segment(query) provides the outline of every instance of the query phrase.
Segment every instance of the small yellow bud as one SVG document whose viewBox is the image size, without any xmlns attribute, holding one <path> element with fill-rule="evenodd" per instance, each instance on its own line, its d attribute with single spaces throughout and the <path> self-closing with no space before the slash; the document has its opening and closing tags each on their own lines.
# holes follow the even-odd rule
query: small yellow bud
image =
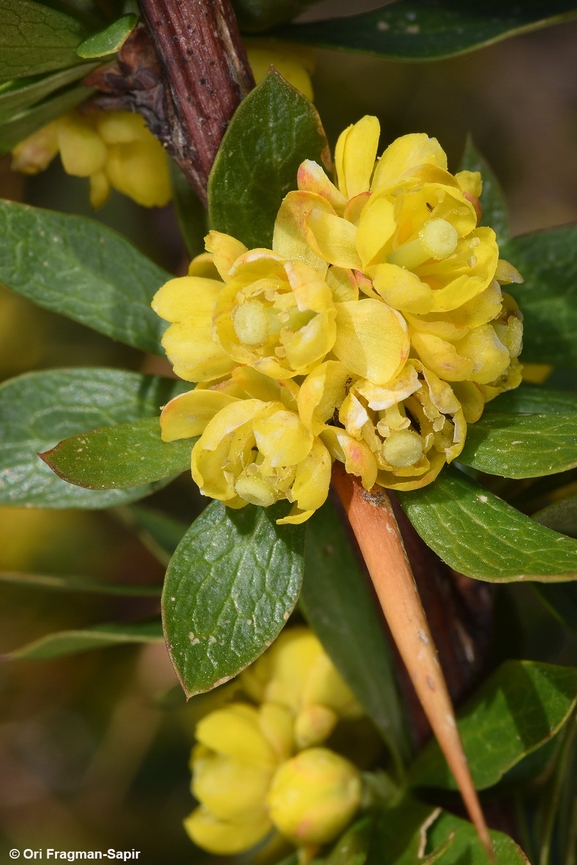
<svg viewBox="0 0 577 865">
<path fill-rule="evenodd" d="M 384 458 L 388 463 L 396 468 L 401 468 L 413 465 L 421 459 L 423 452 L 423 443 L 420 435 L 413 431 L 406 429 L 392 432 L 385 440 L 383 446 L 383 454 Z"/>
<path fill-rule="evenodd" d="M 320 704 L 313 704 L 306 707 L 299 712 L 295 720 L 295 741 L 300 750 L 323 742 L 332 732 L 338 722 L 338 714 L 328 706 Z"/>
<path fill-rule="evenodd" d="M 274 775 L 267 799 L 270 817 L 280 832 L 296 844 L 324 844 L 335 838 L 353 817 L 360 804 L 361 796 L 361 782 L 358 770 L 347 760 L 326 748 L 312 748 L 302 752 L 297 756 L 281 765 Z"/>
</svg>

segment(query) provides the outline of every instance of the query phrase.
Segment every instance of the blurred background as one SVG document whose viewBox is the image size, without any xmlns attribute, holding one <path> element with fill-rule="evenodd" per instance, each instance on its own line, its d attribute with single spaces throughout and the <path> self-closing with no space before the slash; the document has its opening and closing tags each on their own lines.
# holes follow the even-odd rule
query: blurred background
<svg viewBox="0 0 577 865">
<path fill-rule="evenodd" d="M 180 823 L 192 808 L 187 764 L 195 720 L 217 696 L 197 698 L 185 707 L 163 645 L 109 648 L 46 662 L 10 661 L 0 664 L 0 858 L 7 862 L 10 847 L 142 850 L 139 862 L 179 865 L 208 859 L 189 842 Z M 381 119 L 382 147 L 400 134 L 423 131 L 438 138 L 448 154 L 451 171 L 457 170 L 468 133 L 493 167 L 505 190 L 515 234 L 577 220 L 577 24 L 568 24 L 517 37 L 462 57 L 430 63 L 398 63 L 367 56 L 319 51 L 313 81 L 317 106 L 332 146 L 341 130 L 367 112 Z M 162 584 L 163 567 L 116 513 L 0 508 L 0 571 L 92 576 L 109 581 Z M 0 286 L 0 380 L 36 369 L 72 366 L 112 366 L 168 373 L 169 367 L 34 305 Z M 87 181 L 65 175 L 58 160 L 44 173 L 30 179 L 10 173 L 10 158 L 0 160 L 0 194 L 7 198 L 95 218 L 122 232 L 155 261 L 174 273 L 184 273 L 187 259 L 171 207 L 147 211 L 117 193 L 94 215 L 89 211 Z M 54 592 L 0 584 L 0 653 L 6 653 L 49 632 L 109 621 L 135 620 L 157 612 L 157 601 Z M 570 648 L 545 608 L 533 602 L 530 587 L 516 586 L 505 590 L 521 612 L 512 656 L 562 662 Z M 190 479 L 183 478 L 146 502 L 190 522 L 201 506 Z"/>
</svg>

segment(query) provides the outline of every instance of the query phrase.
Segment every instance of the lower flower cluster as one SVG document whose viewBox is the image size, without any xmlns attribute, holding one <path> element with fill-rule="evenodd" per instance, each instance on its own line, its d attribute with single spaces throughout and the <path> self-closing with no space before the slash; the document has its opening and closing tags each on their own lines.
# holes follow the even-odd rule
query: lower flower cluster
<svg viewBox="0 0 577 865">
<path fill-rule="evenodd" d="M 154 297 L 153 309 L 170 323 L 162 342 L 178 376 L 197 383 L 195 390 L 174 399 L 161 415 L 162 437 L 167 441 L 200 435 L 192 451 L 192 475 L 203 493 L 236 509 L 250 503 L 266 506 L 285 498 L 293 507 L 280 522 L 302 523 L 323 503 L 328 493 L 332 462 L 337 459 L 369 489 L 375 484 L 407 491 L 429 484 L 463 449 L 468 424 L 480 419 L 487 401 L 521 382 L 522 315 L 512 297 L 500 285 L 523 280 L 513 266 L 501 259 L 493 230 L 479 226 L 481 179 L 477 172 L 448 173 L 445 154 L 435 140 L 416 133 L 396 140 L 376 159 L 379 130 L 377 118 L 366 117 L 340 135 L 336 150 L 337 186 L 315 162 L 305 161 L 298 171 L 298 189 L 286 195 L 275 221 L 272 249 L 247 249 L 239 240 L 213 230 L 207 235 L 206 252 L 192 261 L 188 276 L 167 282 Z"/>
<path fill-rule="evenodd" d="M 272 648 L 241 675 L 242 688 L 255 702 L 232 702 L 204 717 L 196 727 L 196 743 L 191 756 L 192 791 L 200 804 L 185 821 L 185 827 L 192 840 L 200 847 L 216 854 L 236 854 L 277 835 L 301 849 L 303 859 L 309 858 L 319 846 L 331 841 L 346 827 L 359 807 L 361 799 L 361 781 L 358 769 L 348 760 L 323 744 L 341 720 L 362 717 L 362 709 L 334 667 L 315 636 L 308 629 L 298 627 L 283 632 Z"/>
</svg>

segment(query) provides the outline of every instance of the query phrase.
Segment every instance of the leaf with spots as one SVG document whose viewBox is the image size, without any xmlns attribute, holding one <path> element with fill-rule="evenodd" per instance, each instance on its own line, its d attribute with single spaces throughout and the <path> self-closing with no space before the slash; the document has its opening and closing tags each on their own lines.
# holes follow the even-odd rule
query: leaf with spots
<svg viewBox="0 0 577 865">
<path fill-rule="evenodd" d="M 577 579 L 577 541 L 540 525 L 488 491 L 454 467 L 447 466 L 435 481 L 422 489 L 397 494 L 404 511 L 421 537 L 450 567 L 470 577 L 493 582 L 506 582 L 528 579 L 546 582 Z"/>
<path fill-rule="evenodd" d="M 250 505 L 240 510 L 233 510 L 213 501 L 187 531 L 173 556 L 167 571 L 163 594 L 163 617 L 165 633 L 172 661 L 187 697 L 209 690 L 234 676 L 259 656 L 276 639 L 299 597 L 303 571 L 304 526 L 276 525 L 275 520 L 286 513 L 286 503 L 264 508 Z"/>
</svg>

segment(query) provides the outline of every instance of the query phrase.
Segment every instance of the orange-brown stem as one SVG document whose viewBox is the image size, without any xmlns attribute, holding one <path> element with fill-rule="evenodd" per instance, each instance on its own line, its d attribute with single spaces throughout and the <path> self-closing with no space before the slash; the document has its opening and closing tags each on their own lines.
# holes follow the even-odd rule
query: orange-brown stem
<svg viewBox="0 0 577 865">
<path fill-rule="evenodd" d="M 384 489 L 377 487 L 367 493 L 357 477 L 347 474 L 338 461 L 333 469 L 333 483 L 346 512 L 366 564 L 392 635 L 410 676 L 422 706 L 456 781 L 470 817 L 487 851 L 493 856 L 492 846 L 485 820 L 473 782 L 456 723 L 454 711 L 432 637 L 389 497 Z"/>
</svg>

